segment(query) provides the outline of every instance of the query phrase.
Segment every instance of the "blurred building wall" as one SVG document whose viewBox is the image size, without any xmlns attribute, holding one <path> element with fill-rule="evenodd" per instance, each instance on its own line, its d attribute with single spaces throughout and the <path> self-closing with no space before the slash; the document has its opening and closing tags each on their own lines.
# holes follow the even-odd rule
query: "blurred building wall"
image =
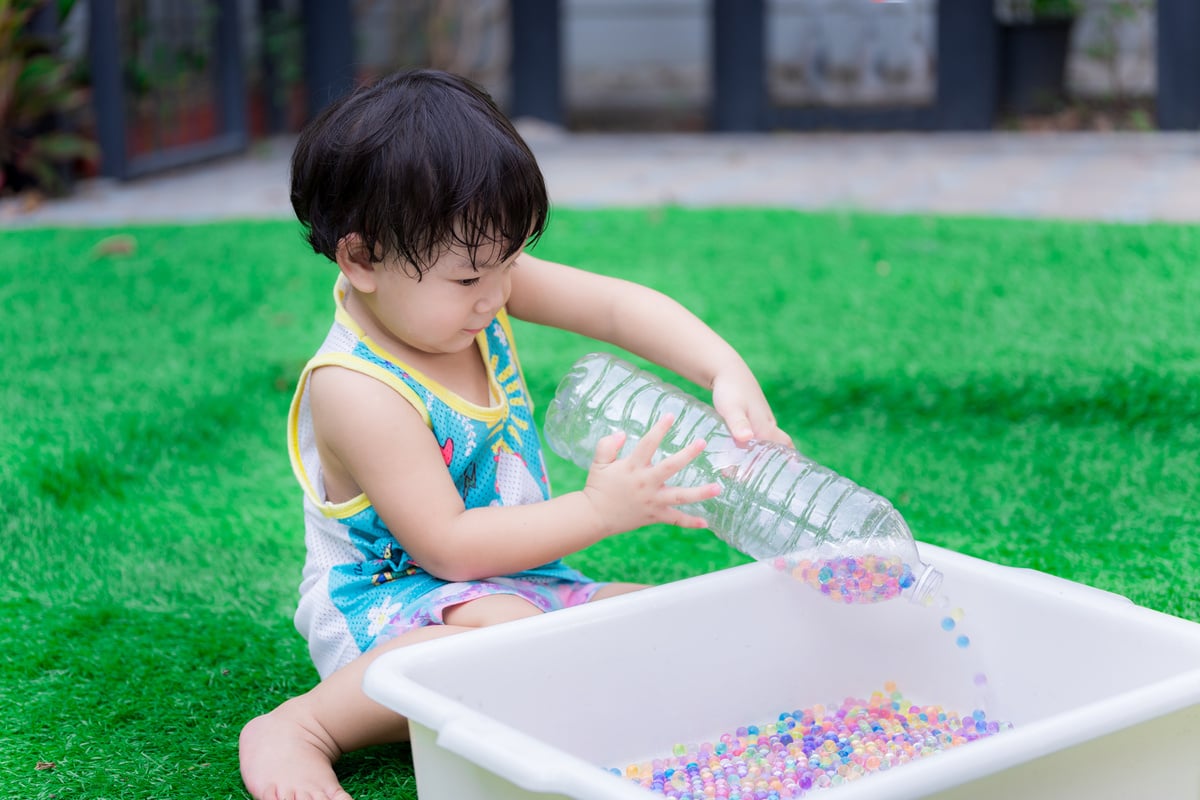
<svg viewBox="0 0 1200 800">
<path fill-rule="evenodd" d="M 767 0 L 768 86 L 772 102 L 783 105 L 821 104 L 839 106 L 930 103 L 936 90 L 936 0 L 878 3 L 867 0 Z M 599 119 L 611 114 L 701 118 L 709 99 L 710 32 L 707 0 L 562 0 L 564 102 L 572 116 Z M 359 0 L 355 3 L 361 60 L 366 71 L 379 73 L 401 66 L 430 65 L 462 72 L 484 84 L 503 105 L 508 97 L 509 32 L 506 0 Z M 1131 16 L 1113 12 L 1117 5 L 1131 0 L 1081 0 L 1084 8 L 1075 27 L 1067 74 L 1070 91 L 1079 98 L 1147 97 L 1155 92 L 1154 0 L 1136 0 L 1140 7 Z"/>
</svg>

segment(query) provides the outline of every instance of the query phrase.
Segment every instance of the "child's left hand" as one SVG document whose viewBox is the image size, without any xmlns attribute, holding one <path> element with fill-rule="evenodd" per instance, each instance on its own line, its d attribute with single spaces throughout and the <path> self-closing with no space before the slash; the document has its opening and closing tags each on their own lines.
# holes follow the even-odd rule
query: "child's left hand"
<svg viewBox="0 0 1200 800">
<path fill-rule="evenodd" d="M 718 372 L 712 383 L 713 406 L 722 417 L 739 445 L 743 445 L 752 439 L 775 442 L 791 447 L 792 443 L 791 437 L 779 428 L 759 383 L 747 366 L 742 364 L 727 367 Z"/>
</svg>

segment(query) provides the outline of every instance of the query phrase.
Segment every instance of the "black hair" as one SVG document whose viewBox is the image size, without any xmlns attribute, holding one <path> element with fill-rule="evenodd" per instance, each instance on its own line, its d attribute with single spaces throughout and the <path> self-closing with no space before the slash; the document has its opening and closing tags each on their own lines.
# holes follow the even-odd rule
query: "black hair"
<svg viewBox="0 0 1200 800">
<path fill-rule="evenodd" d="M 549 204 L 542 173 L 530 149 L 488 94 L 479 86 L 460 76 L 433 70 L 404 71 L 355 90 L 328 106 L 301 131 L 291 164 L 291 203 L 313 249 L 334 261 L 339 241 L 348 234 L 359 234 L 374 263 L 394 254 L 413 266 L 420 277 L 446 245 L 463 245 L 473 260 L 479 247 L 498 245 L 502 261 L 540 238 L 547 222 Z"/>
</svg>

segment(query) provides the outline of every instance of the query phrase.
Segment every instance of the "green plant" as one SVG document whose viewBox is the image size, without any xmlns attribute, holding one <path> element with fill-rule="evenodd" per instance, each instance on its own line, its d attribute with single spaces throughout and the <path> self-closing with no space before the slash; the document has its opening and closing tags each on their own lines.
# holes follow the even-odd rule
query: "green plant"
<svg viewBox="0 0 1200 800">
<path fill-rule="evenodd" d="M 1127 104 L 1130 100 L 1130 92 L 1121 67 L 1121 29 L 1136 24 L 1139 14 L 1152 14 L 1154 10 L 1154 0 L 1110 0 L 1101 6 L 1096 15 L 1098 35 L 1085 50 L 1087 56 L 1103 65 L 1108 75 L 1111 88 L 1111 99 L 1119 104 Z"/>
<path fill-rule="evenodd" d="M 1009 22 L 1028 22 L 1039 19 L 1070 18 L 1074 17 L 1080 10 L 1079 0 L 997 0 L 996 7 L 997 16 L 1002 20 Z"/>
<path fill-rule="evenodd" d="M 303 79 L 303 22 L 297 12 L 283 10 L 265 11 L 262 26 L 263 45 L 277 72 L 274 101 L 281 108 L 287 107 L 289 89 L 300 84 Z"/>
<path fill-rule="evenodd" d="M 34 15 L 48 4 L 43 0 L 0 0 L 0 193 L 34 188 L 51 195 L 62 194 L 69 188 L 66 168 L 77 159 L 92 160 L 98 157 L 98 149 L 94 141 L 63 126 L 64 121 L 84 106 L 87 99 L 86 89 L 76 80 L 72 63 L 58 56 L 48 41 L 31 33 L 29 24 Z M 58 14 L 64 15 L 64 4 L 60 3 L 54 8 Z"/>
</svg>

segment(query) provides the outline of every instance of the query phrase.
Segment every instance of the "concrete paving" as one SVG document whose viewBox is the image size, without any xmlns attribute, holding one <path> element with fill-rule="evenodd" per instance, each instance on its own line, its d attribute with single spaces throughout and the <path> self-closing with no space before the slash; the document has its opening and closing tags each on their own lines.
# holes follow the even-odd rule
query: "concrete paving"
<svg viewBox="0 0 1200 800">
<path fill-rule="evenodd" d="M 759 205 L 805 209 L 855 209 L 897 213 L 929 213 L 1100 220 L 1125 222 L 1200 221 L 1200 133 L 1066 133 L 714 134 L 572 134 L 535 123 L 517 123 L 538 156 L 555 205 L 575 207 L 673 205 L 690 206 Z M 105 179 L 83 181 L 71 197 L 27 207 L 15 199 L 0 203 L 0 227 L 43 225 L 117 225 L 142 222 L 215 220 L 225 218 L 289 218 L 288 159 L 295 139 L 284 137 L 259 142 L 242 155 L 123 183 Z"/>
</svg>

